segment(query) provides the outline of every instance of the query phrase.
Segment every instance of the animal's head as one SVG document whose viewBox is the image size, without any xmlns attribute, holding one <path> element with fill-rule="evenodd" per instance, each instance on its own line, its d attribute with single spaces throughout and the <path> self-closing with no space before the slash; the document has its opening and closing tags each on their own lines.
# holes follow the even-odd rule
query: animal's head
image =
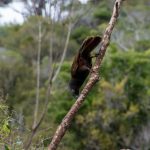
<svg viewBox="0 0 150 150">
<path fill-rule="evenodd" d="M 73 96 L 73 97 L 77 98 L 79 95 L 79 86 L 75 83 L 78 83 L 73 79 L 71 79 L 69 83 L 69 89 L 71 93 Z"/>
</svg>

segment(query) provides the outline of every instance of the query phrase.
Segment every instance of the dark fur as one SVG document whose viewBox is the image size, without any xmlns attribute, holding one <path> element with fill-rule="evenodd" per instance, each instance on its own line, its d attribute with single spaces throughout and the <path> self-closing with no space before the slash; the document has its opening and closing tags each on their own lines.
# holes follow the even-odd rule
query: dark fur
<svg viewBox="0 0 150 150">
<path fill-rule="evenodd" d="M 95 47 L 100 43 L 101 39 L 101 37 L 97 36 L 93 37 L 89 37 L 85 40 L 83 42 L 80 48 L 73 61 L 73 63 L 71 69 L 71 79 L 69 85 L 70 88 L 73 95 L 74 96 L 78 96 L 79 94 L 79 90 L 82 85 L 87 77 L 89 73 L 91 68 L 92 68 L 92 58 L 90 54 Z"/>
</svg>

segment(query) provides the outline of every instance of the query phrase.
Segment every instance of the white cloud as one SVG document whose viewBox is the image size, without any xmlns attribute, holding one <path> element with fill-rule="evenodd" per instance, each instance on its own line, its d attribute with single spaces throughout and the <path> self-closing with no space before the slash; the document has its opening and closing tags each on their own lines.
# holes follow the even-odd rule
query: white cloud
<svg viewBox="0 0 150 150">
<path fill-rule="evenodd" d="M 23 14 L 19 13 L 20 11 L 21 13 L 24 8 L 24 4 L 21 2 L 16 1 L 16 2 L 11 3 L 6 7 L 0 7 L 0 25 L 3 25 L 9 23 L 23 23 L 24 20 L 22 15 Z M 79 0 L 83 3 L 85 3 L 89 0 Z M 16 9 L 18 12 L 15 11 Z"/>
<path fill-rule="evenodd" d="M 15 22 L 18 23 L 22 23 L 23 21 L 23 17 L 19 12 L 24 8 L 24 7 L 23 3 L 19 2 L 14 2 L 9 5 L 7 6 L 9 7 L 0 7 L 0 24 L 3 24 L 13 22 L 11 23 Z M 20 11 L 18 12 L 15 11 L 15 10 Z M 11 9 L 13 8 L 16 10 Z"/>
<path fill-rule="evenodd" d="M 79 0 L 83 3 L 85 3 L 89 0 Z"/>
</svg>

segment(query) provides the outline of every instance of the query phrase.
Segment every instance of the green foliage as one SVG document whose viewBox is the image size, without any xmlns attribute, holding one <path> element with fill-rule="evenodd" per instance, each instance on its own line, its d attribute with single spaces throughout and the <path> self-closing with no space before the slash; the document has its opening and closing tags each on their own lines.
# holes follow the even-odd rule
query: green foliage
<svg viewBox="0 0 150 150">
<path fill-rule="evenodd" d="M 76 148 L 79 149 L 96 149 L 100 147 L 104 150 L 111 149 L 118 149 L 125 148 L 134 147 L 134 143 L 132 141 L 140 132 L 142 127 L 148 123 L 150 117 L 149 114 L 149 97 L 148 93 L 150 90 L 150 81 L 149 77 L 150 71 L 150 66 L 149 51 L 141 52 L 129 51 L 131 52 L 121 52 L 110 50 L 103 64 L 100 72 L 102 79 L 91 92 L 87 98 L 81 109 L 77 115 L 72 125 L 71 134 L 73 133 L 80 143 Z M 74 101 L 72 99 L 66 90 L 61 88 L 56 88 L 56 92 L 53 93 L 54 103 L 49 104 L 49 114 L 54 113 L 56 123 L 59 123 L 65 115 Z M 69 78 L 67 75 L 65 78 L 64 74 L 68 74 L 69 70 L 66 68 L 70 66 L 65 62 L 64 66 L 59 76 L 60 81 L 58 86 L 60 87 L 61 83 L 64 82 L 63 79 L 68 82 L 67 78 Z M 69 140 L 72 140 L 69 133 L 62 142 L 65 143 Z M 72 148 L 71 142 L 66 145 L 67 149 Z M 143 140 L 141 146 L 145 144 Z"/>
<path fill-rule="evenodd" d="M 73 150 L 77 149 L 92 150 L 100 149 L 105 150 L 109 149 L 113 150 L 125 148 L 136 149 L 141 149 L 148 150 L 150 144 L 149 133 L 150 135 L 149 127 L 150 117 L 149 113 L 150 105 L 150 53 L 149 36 L 150 29 L 148 17 L 149 10 L 145 4 L 147 4 L 147 0 L 139 1 L 137 3 L 126 1 L 117 25 L 112 35 L 111 42 L 101 67 L 100 74 L 100 81 L 96 84 L 87 97 L 84 103 L 76 116 L 73 120 L 71 127 L 63 139 L 59 148 L 61 150 Z M 40 65 L 40 97 L 38 118 L 40 118 L 44 105 L 48 81 L 50 67 L 49 62 L 49 49 L 53 45 L 53 52 L 52 56 L 54 69 L 57 69 L 66 39 L 68 24 L 69 20 L 64 17 L 58 21 L 53 19 L 54 28 L 52 28 L 50 18 L 35 16 L 31 16 L 21 25 L 17 25 L 11 24 L 6 26 L 0 27 L 0 88 L 3 94 L 3 98 L 6 102 L 0 100 L 0 149 L 22 149 L 25 140 L 31 129 L 33 121 L 33 115 L 36 97 L 37 59 L 39 28 L 39 23 L 41 23 L 41 31 L 42 35 Z M 75 23 L 72 29 L 66 59 L 61 68 L 59 75 L 51 88 L 51 94 L 49 98 L 48 111 L 43 121 L 41 126 L 33 140 L 32 149 L 39 149 L 43 146 L 47 147 L 57 126 L 75 101 L 68 88 L 68 84 L 70 79 L 70 69 L 73 58 L 84 39 L 88 36 L 102 34 L 107 26 L 111 14 L 112 0 L 100 1 L 94 0 L 82 5 L 79 1 L 75 2 L 73 9 L 73 15 L 71 19 Z M 78 15 L 88 7 L 88 12 L 82 16 Z M 70 2 L 67 6 L 60 9 L 68 11 L 70 8 Z M 50 38 L 52 37 L 53 44 L 50 46 Z"/>
<path fill-rule="evenodd" d="M 16 25 L 10 26 L 12 25 L 7 25 L 9 26 L 1 27 L 1 31 L 0 32 L 1 32 L 0 36 L 1 46 L 3 46 L 7 48 L 10 48 L 11 46 L 11 49 L 16 49 L 17 46 L 19 41 L 16 42 L 17 37 L 18 39 L 19 34 L 18 34 L 20 27 L 20 25 Z"/>
<path fill-rule="evenodd" d="M 107 59 L 107 61 L 103 67 L 107 69 L 107 73 L 101 72 L 105 79 L 100 82 L 100 86 L 97 92 L 94 95 L 93 93 L 92 102 L 89 109 L 87 106 L 82 115 L 77 116 L 76 123 L 77 123 L 76 132 L 77 136 L 81 137 L 83 142 L 81 148 L 88 147 L 92 149 L 96 149 L 96 147 L 102 147 L 102 149 L 120 149 L 124 147 L 131 147 L 135 144 L 131 141 L 136 136 L 136 132 L 143 126 L 149 121 L 149 97 L 147 93 L 150 89 L 149 77 L 150 69 L 149 60 L 150 62 L 149 56 L 144 53 L 131 52 L 125 53 L 119 53 L 112 54 L 110 60 Z M 123 80 L 119 82 L 122 77 Z M 83 133 L 83 135 L 79 134 Z"/>
<path fill-rule="evenodd" d="M 94 12 L 94 16 L 95 18 L 100 20 L 100 22 L 104 22 L 109 20 L 111 16 L 111 12 L 107 10 L 109 9 L 106 8 L 100 8 L 102 9 L 98 9 Z"/>
<path fill-rule="evenodd" d="M 135 45 L 135 49 L 138 51 L 144 51 L 149 49 L 150 47 L 150 45 L 149 40 L 143 40 L 141 41 L 137 41 L 137 43 Z"/>
<path fill-rule="evenodd" d="M 7 143 L 7 141 L 6 141 L 9 137 L 11 131 L 9 122 L 10 120 L 10 118 L 8 114 L 8 107 L 5 102 L 3 98 L 3 93 L 0 89 L 0 147 L 3 146 L 5 146 L 5 149 L 8 148 Z"/>
<path fill-rule="evenodd" d="M 72 32 L 72 37 L 77 40 L 77 41 L 81 43 L 88 35 L 89 37 L 89 31 L 90 31 L 88 27 L 82 26 L 79 27 Z"/>
</svg>

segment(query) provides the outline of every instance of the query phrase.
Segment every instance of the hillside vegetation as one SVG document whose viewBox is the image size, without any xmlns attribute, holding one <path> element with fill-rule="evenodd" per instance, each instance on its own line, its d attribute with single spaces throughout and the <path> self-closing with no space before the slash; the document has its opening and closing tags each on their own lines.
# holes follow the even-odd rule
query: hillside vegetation
<svg viewBox="0 0 150 150">
<path fill-rule="evenodd" d="M 71 12 L 65 17 L 58 17 L 53 20 L 41 15 L 33 14 L 29 14 L 21 25 L 11 23 L 0 27 L 0 149 L 5 146 L 5 149 L 22 149 L 33 127 L 34 113 L 37 95 L 37 88 L 39 91 L 39 107 L 37 115 L 39 119 L 45 107 L 45 103 L 47 88 L 49 81 L 49 75 L 53 68 L 55 72 L 59 65 L 64 48 L 70 24 L 72 25 L 66 55 L 57 78 L 52 83 L 46 114 L 32 141 L 31 149 L 33 148 L 46 149 L 57 127 L 72 105 L 75 101 L 68 88 L 68 84 L 70 79 L 70 69 L 73 58 L 82 42 L 87 36 L 96 35 L 102 35 L 108 23 L 111 16 L 112 8 L 113 4 L 111 0 L 98 0 L 88 1 L 85 5 L 77 0 L 71 5 L 69 2 L 60 9 L 63 13 L 60 15 L 64 16 L 65 12 Z M 150 150 L 150 40 L 150 24 L 149 11 L 150 3 L 146 0 L 138 0 L 134 1 L 126 0 L 123 5 L 119 19 L 112 36 L 111 41 L 100 70 L 100 80 L 92 90 L 73 121 L 71 127 L 64 137 L 58 149 L 63 150 L 118 150 L 122 148 L 127 148 L 139 150 Z M 39 67 L 39 89 L 37 85 L 37 67 Z M 40 59 L 38 64 L 39 49 L 40 51 Z"/>
</svg>

